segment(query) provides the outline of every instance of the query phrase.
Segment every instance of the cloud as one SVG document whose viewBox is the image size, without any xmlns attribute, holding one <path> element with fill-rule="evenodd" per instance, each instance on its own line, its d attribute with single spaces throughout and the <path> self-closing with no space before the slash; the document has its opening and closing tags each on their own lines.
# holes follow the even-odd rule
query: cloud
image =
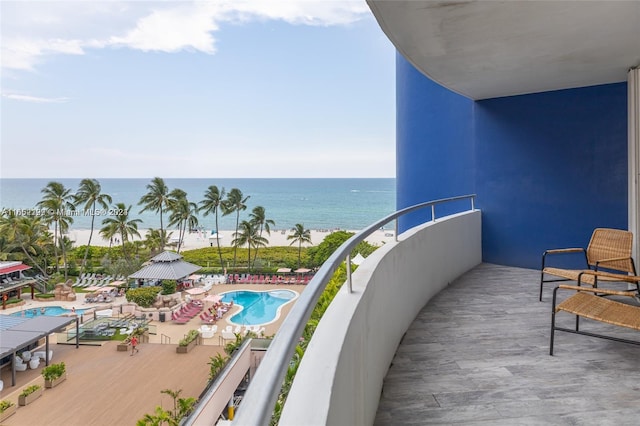
<svg viewBox="0 0 640 426">
<path fill-rule="evenodd" d="M 62 97 L 54 98 L 49 98 L 33 96 L 17 94 L 3 94 L 2 96 L 8 99 L 27 102 L 36 103 L 65 103 L 69 101 L 69 98 Z"/>
<path fill-rule="evenodd" d="M 135 28 L 129 31 L 123 36 L 114 36 L 109 39 L 108 44 L 114 46 L 123 46 L 133 49 L 148 51 L 154 51 L 174 52 L 191 49 L 210 54 L 215 52 L 214 39 L 211 32 L 218 30 L 214 15 L 207 4 L 198 2 L 190 4 L 182 4 L 168 9 L 155 10 L 137 22 Z"/>
<path fill-rule="evenodd" d="M 149 51 L 175 52 L 188 50 L 211 54 L 216 53 L 216 41 L 214 35 L 222 23 L 241 23 L 259 20 L 279 20 L 296 25 L 328 26 L 349 24 L 362 18 L 369 10 L 363 1 L 266 0 L 219 0 L 215 1 L 165 1 L 149 2 L 143 1 L 121 2 L 116 1 L 24 2 L 11 2 L 3 4 L 2 51 L 2 68 L 7 69 L 32 71 L 49 56 L 63 54 L 83 55 L 89 49 L 97 49 L 110 47 Z"/>
</svg>

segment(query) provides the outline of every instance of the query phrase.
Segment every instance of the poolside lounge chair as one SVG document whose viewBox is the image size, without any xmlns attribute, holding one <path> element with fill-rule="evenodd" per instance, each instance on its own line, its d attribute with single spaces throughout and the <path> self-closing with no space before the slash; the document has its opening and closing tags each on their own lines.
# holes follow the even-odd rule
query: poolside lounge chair
<svg viewBox="0 0 640 426">
<path fill-rule="evenodd" d="M 15 359 L 15 370 L 18 371 L 26 371 L 28 366 L 20 357 L 16 356 Z"/>
<path fill-rule="evenodd" d="M 35 351 L 37 352 L 33 352 L 32 357 L 40 358 L 41 360 L 46 361 L 46 355 L 45 351 Z M 48 361 L 52 361 L 51 360 L 53 356 L 53 350 L 50 349 L 48 352 Z"/>
<path fill-rule="evenodd" d="M 633 234 L 628 231 L 606 228 L 596 228 L 593 233 L 587 248 L 570 248 L 546 250 L 543 254 L 542 259 L 539 299 L 541 302 L 542 296 L 543 284 L 547 282 L 572 281 L 577 281 L 580 274 L 583 270 L 601 270 L 618 273 L 636 275 L 635 265 L 631 255 L 633 239 Z M 568 254 L 583 254 L 585 263 L 583 269 L 566 269 L 547 266 L 547 255 L 566 255 Z M 582 276 L 582 282 L 596 287 L 599 281 L 618 282 L 620 279 L 591 275 Z M 545 279 L 545 274 L 561 278 Z"/>
<path fill-rule="evenodd" d="M 29 367 L 32 369 L 37 369 L 39 366 L 40 362 L 40 358 L 38 357 L 33 357 L 29 362 Z"/>
</svg>

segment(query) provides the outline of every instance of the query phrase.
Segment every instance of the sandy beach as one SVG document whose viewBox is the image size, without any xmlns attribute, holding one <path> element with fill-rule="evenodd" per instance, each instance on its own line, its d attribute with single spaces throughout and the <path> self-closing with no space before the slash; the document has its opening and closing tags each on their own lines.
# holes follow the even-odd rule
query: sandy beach
<svg viewBox="0 0 640 426">
<path fill-rule="evenodd" d="M 216 242 L 215 237 L 211 238 L 207 231 L 190 233 L 186 234 L 182 250 L 188 250 L 212 246 L 216 246 Z M 291 235 L 290 231 L 277 230 L 279 231 L 272 231 L 270 235 L 264 234 L 263 236 L 269 240 L 268 246 L 289 246 L 293 240 L 288 240 L 286 236 Z M 394 240 L 394 230 L 377 230 L 370 237 L 366 239 L 369 243 L 378 246 Z M 73 241 L 76 246 L 86 245 L 89 239 L 90 230 L 77 230 L 71 229 L 67 236 Z M 334 231 L 328 230 L 310 230 L 312 245 L 317 245 L 321 243 L 325 237 Z M 233 239 L 233 235 L 234 231 L 220 231 L 220 246 L 224 247 L 228 247 Z M 92 246 L 109 246 L 109 241 L 102 238 L 95 229 L 91 242 Z M 134 240 L 143 240 L 147 232 L 146 228 L 139 230 L 141 238 L 134 238 Z M 170 231 L 172 240 L 177 239 L 178 231 Z M 356 233 L 357 231 L 348 231 Z M 302 246 L 310 246 L 306 244 Z"/>
</svg>

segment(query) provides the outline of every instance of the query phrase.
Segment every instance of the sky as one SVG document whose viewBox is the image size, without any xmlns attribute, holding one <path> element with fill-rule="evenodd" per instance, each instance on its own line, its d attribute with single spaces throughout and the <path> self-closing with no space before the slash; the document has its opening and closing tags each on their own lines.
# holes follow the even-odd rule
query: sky
<svg viewBox="0 0 640 426">
<path fill-rule="evenodd" d="M 145 178 L 154 176 L 191 178 L 332 177 L 395 177 L 395 51 L 364 1 L 259 0 L 173 1 L 0 1 L 1 92 L 0 103 L 0 178 Z"/>
</svg>

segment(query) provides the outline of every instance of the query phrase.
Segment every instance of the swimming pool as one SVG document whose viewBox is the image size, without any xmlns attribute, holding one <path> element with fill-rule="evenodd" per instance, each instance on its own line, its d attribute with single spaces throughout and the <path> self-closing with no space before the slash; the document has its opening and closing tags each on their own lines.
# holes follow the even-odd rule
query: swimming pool
<svg viewBox="0 0 640 426">
<path fill-rule="evenodd" d="M 70 314 L 73 312 L 69 309 L 66 309 L 59 306 L 47 306 L 49 307 L 31 308 L 25 309 L 21 311 L 10 314 L 13 316 L 22 316 L 26 317 L 31 318 L 38 316 L 58 316 L 66 314 Z M 75 314 L 82 314 L 86 309 L 76 309 Z"/>
<path fill-rule="evenodd" d="M 278 318 L 281 307 L 293 300 L 299 295 L 296 292 L 284 289 L 257 292 L 256 291 L 243 290 L 227 292 L 221 294 L 223 302 L 228 303 L 233 300 L 234 304 L 242 307 L 241 311 L 230 318 L 231 323 L 239 325 L 262 325 L 270 323 L 274 321 Z"/>
</svg>

